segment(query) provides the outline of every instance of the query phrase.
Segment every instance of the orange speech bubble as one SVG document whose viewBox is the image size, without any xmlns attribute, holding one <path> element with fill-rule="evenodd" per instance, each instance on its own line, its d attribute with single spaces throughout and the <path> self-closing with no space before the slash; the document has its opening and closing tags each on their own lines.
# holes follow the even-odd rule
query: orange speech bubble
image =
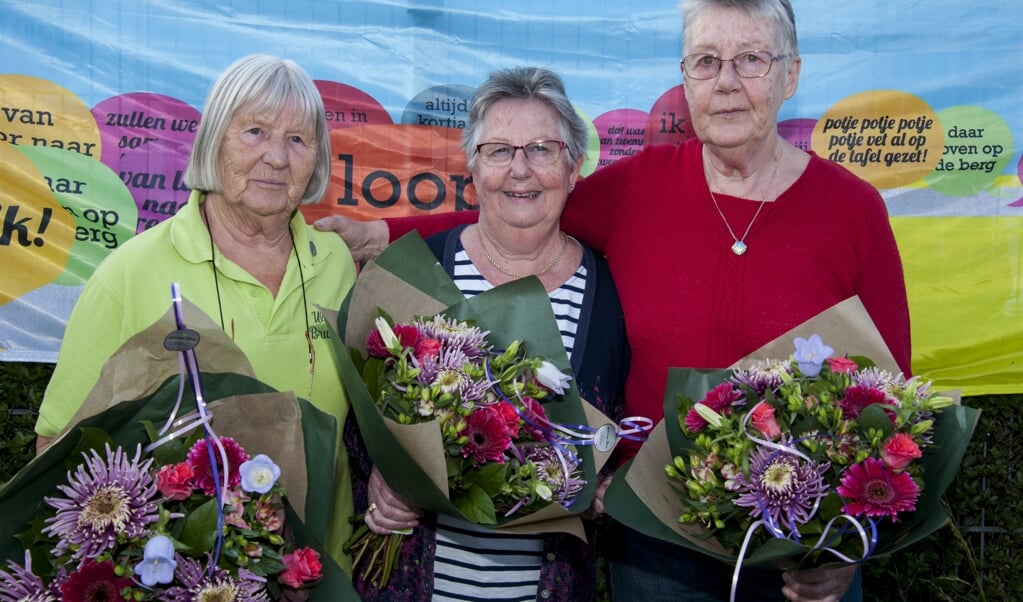
<svg viewBox="0 0 1023 602">
<path fill-rule="evenodd" d="M 331 183 L 323 199 L 318 203 L 301 206 L 307 221 L 338 213 L 361 220 L 475 209 L 475 194 L 465 156 L 460 146 L 461 129 L 399 124 L 386 124 L 333 130 L 330 133 L 334 159 Z"/>
</svg>

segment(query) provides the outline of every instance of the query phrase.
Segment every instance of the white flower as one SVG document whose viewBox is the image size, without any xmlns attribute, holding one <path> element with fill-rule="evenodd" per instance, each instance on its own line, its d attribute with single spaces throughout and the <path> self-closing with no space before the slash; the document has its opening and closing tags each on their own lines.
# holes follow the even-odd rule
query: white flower
<svg viewBox="0 0 1023 602">
<path fill-rule="evenodd" d="M 536 380 L 544 387 L 558 394 L 564 394 L 568 387 L 571 377 L 563 373 L 553 364 L 544 360 L 536 372 Z"/>
<path fill-rule="evenodd" d="M 377 330 L 381 336 L 382 341 L 386 349 L 391 353 L 395 355 L 400 355 L 402 349 L 400 340 L 394 332 L 392 328 L 385 318 L 381 316 L 375 319 L 375 325 Z"/>
</svg>

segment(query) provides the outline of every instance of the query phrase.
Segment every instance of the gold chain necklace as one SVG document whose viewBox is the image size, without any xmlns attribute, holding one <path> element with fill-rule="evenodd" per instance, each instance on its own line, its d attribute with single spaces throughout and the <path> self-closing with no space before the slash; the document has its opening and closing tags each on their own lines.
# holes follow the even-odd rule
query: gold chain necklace
<svg viewBox="0 0 1023 602">
<path fill-rule="evenodd" d="M 520 275 L 507 270 L 496 262 L 489 253 L 483 240 L 481 229 L 477 225 L 476 230 L 480 246 L 484 256 L 491 265 L 500 272 L 512 278 L 518 279 L 526 276 Z M 562 243 L 558 252 L 542 270 L 533 275 L 538 277 L 542 276 L 551 270 L 560 260 L 567 246 L 568 237 L 561 231 Z"/>
<path fill-rule="evenodd" d="M 712 190 L 709 175 L 709 164 L 706 157 L 706 152 L 704 152 L 704 161 L 707 166 L 705 170 L 705 176 L 710 196 L 717 212 L 727 229 L 729 234 L 734 241 L 730 248 L 735 255 L 741 256 L 749 249 L 745 241 L 753 225 L 767 201 L 767 199 L 762 200 L 741 237 L 736 236 L 727 219 L 724 215 Z M 771 188 L 778 172 L 780 161 L 780 157 L 775 164 L 775 168 L 767 187 L 767 193 L 770 194 Z"/>
</svg>

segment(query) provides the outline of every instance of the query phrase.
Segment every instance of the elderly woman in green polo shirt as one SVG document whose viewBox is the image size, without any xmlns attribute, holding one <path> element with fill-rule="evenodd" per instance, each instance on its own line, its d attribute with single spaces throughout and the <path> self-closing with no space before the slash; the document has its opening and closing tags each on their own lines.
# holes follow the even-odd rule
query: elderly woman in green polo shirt
<svg viewBox="0 0 1023 602">
<path fill-rule="evenodd" d="M 244 353 L 258 379 L 281 391 L 291 391 L 344 422 L 349 407 L 333 361 L 315 361 L 315 356 L 330 357 L 329 341 L 321 335 L 330 327 L 316 307 L 338 308 L 355 279 L 355 267 L 347 247 L 334 234 L 317 232 L 307 226 L 298 209 L 301 203 L 318 201 L 329 183 L 331 166 L 330 142 L 322 100 L 311 78 L 293 61 L 255 54 L 238 60 L 219 76 L 208 95 L 184 179 L 192 190 L 188 203 L 176 215 L 125 243 L 102 263 L 86 285 L 68 321 L 55 371 L 44 398 L 36 428 L 40 451 L 65 429 L 96 382 L 104 362 L 129 338 L 156 322 L 171 307 L 170 283 L 178 282 L 183 296 L 223 328 Z M 352 506 L 346 454 L 339 451 L 336 462 L 337 519 L 326 539 L 329 552 L 347 571 L 351 562 L 340 552 L 340 543 L 347 539 Z"/>
</svg>

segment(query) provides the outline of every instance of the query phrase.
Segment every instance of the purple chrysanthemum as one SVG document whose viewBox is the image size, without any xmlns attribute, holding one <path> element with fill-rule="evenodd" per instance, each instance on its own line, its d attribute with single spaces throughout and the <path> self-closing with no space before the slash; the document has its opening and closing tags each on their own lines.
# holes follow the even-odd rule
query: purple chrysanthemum
<svg viewBox="0 0 1023 602">
<path fill-rule="evenodd" d="M 852 384 L 867 388 L 880 390 L 893 398 L 901 396 L 900 391 L 904 390 L 906 381 L 902 374 L 894 374 L 876 367 L 868 367 L 851 374 L 852 380 Z"/>
<path fill-rule="evenodd" d="M 534 445 L 525 447 L 523 451 L 525 459 L 536 466 L 537 477 L 548 485 L 551 489 L 555 500 L 563 504 L 570 502 L 584 487 L 585 483 L 578 468 L 578 461 L 567 455 L 560 456 L 551 445 Z"/>
<path fill-rule="evenodd" d="M 761 398 L 768 390 L 777 390 L 782 384 L 783 375 L 792 375 L 792 367 L 790 361 L 764 360 L 755 363 L 748 368 L 735 370 L 731 379 L 734 383 L 747 386 L 757 393 Z"/>
<path fill-rule="evenodd" d="M 436 355 L 426 355 L 422 359 L 412 358 L 412 365 L 420 369 L 418 377 L 419 382 L 425 386 L 438 386 L 443 393 L 459 393 L 463 402 L 482 400 L 492 384 L 485 378 L 477 378 L 468 373 L 466 369 L 471 367 L 471 359 L 464 352 L 462 348 L 455 348 L 445 347 Z"/>
<path fill-rule="evenodd" d="M 31 569 L 31 556 L 26 551 L 26 558 L 24 567 L 12 561 L 7 561 L 8 571 L 0 570 L 0 602 L 59 602 L 60 598 L 47 586 L 42 579 L 34 574 Z"/>
<path fill-rule="evenodd" d="M 775 524 L 787 529 L 791 529 L 808 521 L 812 516 L 817 500 L 828 492 L 823 477 L 830 467 L 830 463 L 818 464 L 806 461 L 795 455 L 765 447 L 759 447 L 750 454 L 750 475 L 740 474 L 737 478 L 740 494 L 734 501 L 734 505 L 750 508 L 750 516 L 757 517 L 765 513 L 771 517 Z"/>
<path fill-rule="evenodd" d="M 244 569 L 240 569 L 237 577 L 233 577 L 225 570 L 216 568 L 210 576 L 206 569 L 198 560 L 178 555 L 175 576 L 176 582 L 182 584 L 168 588 L 162 595 L 161 600 L 168 602 L 228 602 L 233 601 L 270 602 L 266 592 L 264 579 Z"/>
<path fill-rule="evenodd" d="M 424 338 L 436 338 L 444 349 L 459 349 L 470 359 L 475 360 L 483 357 L 490 352 L 491 346 L 485 338 L 489 331 L 482 331 L 478 328 L 461 321 L 447 318 L 441 314 L 429 319 L 419 318 L 415 323 Z"/>
<path fill-rule="evenodd" d="M 43 533 L 59 538 L 52 554 L 59 557 L 71 550 L 73 558 L 78 560 L 95 558 L 121 538 L 130 539 L 145 537 L 149 532 L 149 525 L 157 521 L 158 515 L 156 482 L 149 470 L 153 459 L 141 461 L 141 446 L 137 446 L 134 458 L 130 459 L 121 447 L 113 451 L 106 445 L 106 459 L 95 450 L 83 454 L 85 462 L 78 466 L 74 474 L 68 473 L 68 484 L 57 487 L 68 497 L 64 498 L 45 498 L 46 502 L 57 510 L 56 516 L 47 519 Z"/>
</svg>

